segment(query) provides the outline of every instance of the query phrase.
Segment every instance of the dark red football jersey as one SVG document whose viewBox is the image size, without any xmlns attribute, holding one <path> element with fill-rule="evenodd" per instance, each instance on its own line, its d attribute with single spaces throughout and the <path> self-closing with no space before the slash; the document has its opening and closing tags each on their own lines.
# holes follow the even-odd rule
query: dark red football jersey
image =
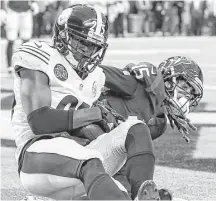
<svg viewBox="0 0 216 201">
<path fill-rule="evenodd" d="M 161 105 L 165 97 L 165 91 L 163 79 L 160 71 L 152 64 L 148 63 L 150 65 L 146 65 L 146 69 L 143 73 L 143 78 L 142 82 L 139 81 L 127 71 L 109 66 L 101 66 L 103 69 L 106 76 L 106 81 L 105 86 L 110 89 L 106 94 L 106 98 L 111 107 L 126 118 L 129 116 L 137 116 L 138 118 L 147 122 L 153 117 L 157 116 L 161 111 Z"/>
</svg>

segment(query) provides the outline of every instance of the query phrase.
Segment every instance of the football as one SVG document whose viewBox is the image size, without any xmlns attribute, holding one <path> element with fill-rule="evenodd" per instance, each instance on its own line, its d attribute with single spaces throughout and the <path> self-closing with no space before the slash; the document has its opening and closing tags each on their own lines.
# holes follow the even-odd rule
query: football
<svg viewBox="0 0 216 201">
<path fill-rule="evenodd" d="M 95 139 L 99 136 L 103 134 L 104 132 L 103 130 L 99 125 L 95 124 L 91 124 L 89 125 L 88 125 L 78 129 L 75 129 L 77 130 L 73 132 L 73 136 L 79 137 L 91 140 L 91 141 Z"/>
</svg>

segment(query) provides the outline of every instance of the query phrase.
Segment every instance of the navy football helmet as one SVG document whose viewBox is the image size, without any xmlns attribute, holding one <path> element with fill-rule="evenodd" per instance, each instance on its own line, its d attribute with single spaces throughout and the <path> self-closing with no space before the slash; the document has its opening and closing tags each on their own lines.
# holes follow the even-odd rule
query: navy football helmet
<svg viewBox="0 0 216 201">
<path fill-rule="evenodd" d="M 164 81 L 165 85 L 165 89 L 169 99 L 170 99 L 175 106 L 176 113 L 180 115 L 186 113 L 193 111 L 196 106 L 197 106 L 203 95 L 203 76 L 201 68 L 199 67 L 197 63 L 190 59 L 190 58 L 182 56 L 174 56 L 176 57 L 171 57 L 160 63 L 158 68 L 159 68 L 163 76 Z M 183 91 L 185 98 L 187 101 L 182 104 L 182 103 L 178 98 L 178 94 L 177 94 L 179 90 Z M 186 85 L 185 86 L 190 86 L 192 90 L 188 91 L 179 83 L 183 80 Z M 189 112 L 184 110 L 183 109 L 185 105 L 188 105 Z"/>
<path fill-rule="evenodd" d="M 89 5 L 77 4 L 66 9 L 61 12 L 57 18 L 54 27 L 54 31 L 53 42 L 56 49 L 67 59 L 67 55 L 71 53 L 78 62 L 78 66 L 71 65 L 78 71 L 82 73 L 88 73 L 93 71 L 97 65 L 101 63 L 105 54 L 106 50 L 108 46 L 107 42 L 108 34 L 108 21 L 106 16 L 102 13 L 95 7 Z M 91 47 L 91 51 L 86 51 L 80 47 L 82 46 Z M 78 59 L 76 59 L 75 55 L 79 55 Z M 76 43 L 72 42 L 76 39 Z"/>
<path fill-rule="evenodd" d="M 187 128 L 187 124 L 191 129 L 196 130 L 196 127 L 192 125 L 186 115 L 190 112 L 193 111 L 198 104 L 201 99 L 203 95 L 203 76 L 201 68 L 192 60 L 186 57 L 182 56 L 174 56 L 176 57 L 171 57 L 160 63 L 158 67 L 162 74 L 164 80 L 164 84 L 167 97 L 164 101 L 164 110 L 169 120 L 170 124 L 174 130 L 175 125 L 179 131 L 182 135 L 186 142 L 191 142 L 187 136 L 189 133 Z"/>
</svg>

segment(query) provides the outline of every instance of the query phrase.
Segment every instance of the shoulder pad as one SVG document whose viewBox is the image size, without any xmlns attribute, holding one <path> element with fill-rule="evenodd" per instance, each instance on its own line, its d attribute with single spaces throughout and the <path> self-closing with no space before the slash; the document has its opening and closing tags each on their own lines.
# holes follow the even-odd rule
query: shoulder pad
<svg viewBox="0 0 216 201">
<path fill-rule="evenodd" d="M 129 71 L 131 74 L 132 75 L 143 84 L 145 89 L 147 92 L 151 92 L 155 94 L 158 94 L 159 91 L 164 91 L 163 77 L 160 71 L 157 67 L 152 64 L 148 62 L 141 62 L 137 64 L 131 63 L 129 64 L 123 69 Z"/>
<path fill-rule="evenodd" d="M 164 87 L 163 78 L 161 73 L 159 69 L 154 65 L 148 62 L 141 62 L 137 65 L 141 67 L 141 66 L 145 67 L 143 69 L 143 77 L 145 81 L 146 87 L 146 91 L 156 93 L 154 94 L 158 94 L 159 91 L 164 91 Z"/>
<path fill-rule="evenodd" d="M 12 64 L 16 71 L 16 67 L 19 66 L 30 69 L 34 70 L 38 70 L 46 73 L 47 71 L 50 58 L 51 51 L 52 49 L 47 43 L 38 41 L 31 41 L 21 45 L 15 52 L 12 58 Z"/>
</svg>

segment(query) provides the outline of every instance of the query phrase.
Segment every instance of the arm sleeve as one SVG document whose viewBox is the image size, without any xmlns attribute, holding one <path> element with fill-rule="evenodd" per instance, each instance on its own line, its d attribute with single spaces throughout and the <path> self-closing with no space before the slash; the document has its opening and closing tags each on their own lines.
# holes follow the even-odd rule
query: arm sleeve
<svg viewBox="0 0 216 201">
<path fill-rule="evenodd" d="M 72 131 L 78 128 L 88 125 L 92 123 L 98 122 L 103 119 L 102 118 L 100 109 L 98 107 L 81 109 L 75 111 L 71 109 L 69 110 L 65 110 L 55 109 L 45 106 L 30 113 L 27 118 L 30 126 L 34 134 L 38 135 L 45 134 L 49 134 L 61 132 L 67 131 L 66 132 L 74 133 L 70 131 Z"/>
<path fill-rule="evenodd" d="M 131 76 L 129 72 L 128 73 L 124 73 L 122 69 L 119 69 L 114 67 L 102 65 L 100 65 L 100 66 L 105 74 L 106 78 L 105 85 L 106 87 L 122 96 L 124 96 L 128 97 L 133 96 L 135 91 L 136 91 L 137 85 L 138 84 L 136 79 L 132 76 Z"/>
</svg>

